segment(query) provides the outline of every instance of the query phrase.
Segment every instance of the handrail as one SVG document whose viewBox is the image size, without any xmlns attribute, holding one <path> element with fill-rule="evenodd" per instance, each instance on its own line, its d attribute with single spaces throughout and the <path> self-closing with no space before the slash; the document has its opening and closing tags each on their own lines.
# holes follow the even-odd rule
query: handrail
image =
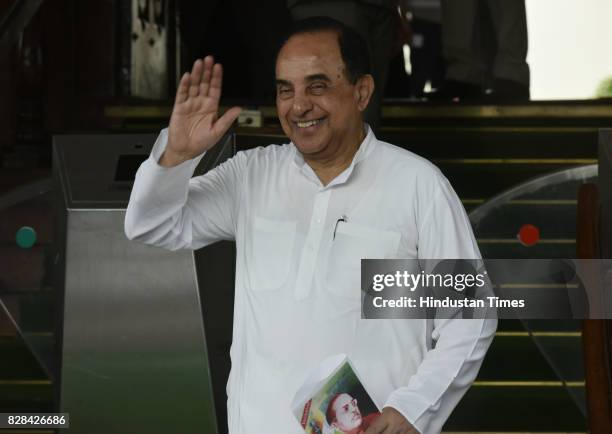
<svg viewBox="0 0 612 434">
<path fill-rule="evenodd" d="M 543 185 L 561 183 L 559 182 L 581 179 L 583 180 L 596 177 L 598 173 L 598 168 L 597 164 L 592 164 L 559 171 L 529 180 L 501 193 L 486 201 L 486 202 L 469 213 L 469 218 L 473 226 L 476 225 L 494 209 L 518 196 L 522 196 L 529 193 L 539 190 Z"/>
</svg>

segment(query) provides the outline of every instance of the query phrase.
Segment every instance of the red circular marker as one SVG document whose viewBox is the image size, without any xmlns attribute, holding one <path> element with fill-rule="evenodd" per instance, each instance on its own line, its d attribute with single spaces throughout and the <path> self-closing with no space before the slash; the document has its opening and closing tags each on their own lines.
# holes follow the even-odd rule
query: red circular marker
<svg viewBox="0 0 612 434">
<path fill-rule="evenodd" d="M 539 229 L 535 226 L 531 224 L 524 224 L 519 230 L 517 237 L 521 243 L 525 246 L 529 247 L 534 245 L 538 242 L 540 238 L 540 234 Z"/>
</svg>

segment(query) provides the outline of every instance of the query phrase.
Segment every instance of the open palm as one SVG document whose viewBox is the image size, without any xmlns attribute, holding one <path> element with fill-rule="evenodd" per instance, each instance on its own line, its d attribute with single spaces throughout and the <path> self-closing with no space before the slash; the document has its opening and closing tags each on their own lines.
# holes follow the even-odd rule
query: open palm
<svg viewBox="0 0 612 434">
<path fill-rule="evenodd" d="M 199 59 L 194 63 L 192 71 L 184 74 L 180 80 L 170 121 L 168 143 L 165 154 L 168 165 L 174 165 L 186 160 L 196 157 L 216 144 L 238 116 L 241 108 L 237 107 L 230 108 L 223 116 L 218 117 L 219 101 L 221 96 L 222 80 L 223 73 L 221 64 L 214 64 L 213 56 L 207 56 L 203 61 Z"/>
</svg>

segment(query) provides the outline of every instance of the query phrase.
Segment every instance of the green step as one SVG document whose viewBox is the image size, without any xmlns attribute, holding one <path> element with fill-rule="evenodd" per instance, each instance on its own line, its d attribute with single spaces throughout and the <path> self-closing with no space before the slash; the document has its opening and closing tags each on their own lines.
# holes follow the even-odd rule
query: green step
<svg viewBox="0 0 612 434">
<path fill-rule="evenodd" d="M 597 158 L 597 137 L 598 133 L 596 128 L 546 128 L 504 127 L 477 128 L 473 127 L 445 128 L 424 128 L 412 127 L 414 128 L 383 129 L 381 140 L 403 147 L 417 154 L 431 159 L 442 158 L 539 158 L 550 156 L 557 158 Z"/>
<path fill-rule="evenodd" d="M 538 333 L 572 332 L 580 332 L 582 329 L 582 320 L 557 320 L 542 319 L 538 320 L 528 320 L 526 324 L 531 332 Z M 523 327 L 519 331 L 526 331 L 522 323 L 516 320 L 507 320 L 500 320 L 498 326 L 498 332 L 518 330 L 518 327 Z"/>
<path fill-rule="evenodd" d="M 469 389 L 452 414 L 444 427 L 444 431 L 466 431 L 470 432 L 487 431 L 544 432 L 585 432 L 587 428 L 586 420 L 564 387 L 536 386 L 520 387 L 504 386 L 474 386 Z M 577 388 L 579 393 L 583 393 L 584 388 Z"/>
<path fill-rule="evenodd" d="M 495 337 L 484 360 L 477 378 L 480 381 L 556 381 L 560 380 L 540 350 L 539 343 L 554 361 L 555 366 L 562 374 L 564 380 L 575 382 L 584 381 L 584 370 L 582 362 L 582 344 L 580 336 L 574 337 L 539 337 L 533 338 L 529 336 L 506 336 L 502 335 Z"/>
<path fill-rule="evenodd" d="M 53 385 L 29 349 L 19 336 L 0 336 L 0 352 L 2 356 L 0 360 L 0 406 L 0 412 L 42 413 L 53 412 Z"/>
<path fill-rule="evenodd" d="M 524 259 L 528 258 L 535 259 L 566 258 L 576 258 L 576 245 L 574 239 L 545 239 L 541 238 L 539 242 L 532 246 L 524 246 L 515 238 L 507 237 L 509 238 L 481 238 L 477 239 L 480 251 L 483 257 L 489 259 Z"/>
<path fill-rule="evenodd" d="M 13 380 L 46 380 L 47 378 L 44 372 L 33 355 L 23 341 L 18 337 L 0 336 L 0 354 L 2 354 L 1 360 L 0 381 Z"/>
<path fill-rule="evenodd" d="M 42 413 L 53 412 L 53 384 L 48 380 L 0 380 L 0 413 L 16 412 L 25 413 Z"/>
</svg>

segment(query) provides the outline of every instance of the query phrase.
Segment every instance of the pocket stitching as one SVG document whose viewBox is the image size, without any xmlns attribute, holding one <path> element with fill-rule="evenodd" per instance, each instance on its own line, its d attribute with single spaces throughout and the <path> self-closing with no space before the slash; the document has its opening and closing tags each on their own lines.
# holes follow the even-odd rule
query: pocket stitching
<svg viewBox="0 0 612 434">
<path fill-rule="evenodd" d="M 250 264 L 249 271 L 249 278 L 251 290 L 256 293 L 279 290 L 287 281 L 291 267 L 291 259 L 295 245 L 297 222 L 293 221 L 275 221 L 256 216 L 254 216 L 250 244 L 248 252 L 247 259 Z M 262 270 L 258 271 L 255 247 L 256 235 L 258 232 L 265 240 L 267 234 L 283 234 L 290 238 L 282 252 L 274 256 L 273 260 L 278 263 L 279 257 L 287 261 L 283 264 L 278 264 L 285 266 L 276 266 L 270 270 Z M 264 280 L 260 274 L 267 275 L 266 271 L 273 271 L 278 276 L 278 282 L 268 285 L 253 285 L 254 281 L 260 281 Z M 270 258 L 270 253 L 271 249 L 259 249 Z M 277 273 L 280 269 L 283 273 L 281 278 Z"/>
<path fill-rule="evenodd" d="M 343 234 L 355 239 L 360 238 L 373 241 L 379 245 L 383 243 L 387 246 L 384 250 L 390 253 L 386 253 L 382 256 L 386 257 L 392 254 L 396 254 L 399 247 L 399 243 L 401 239 L 401 233 L 393 231 L 375 228 L 376 229 L 352 223 L 346 223 L 342 229 L 338 228 L 338 233 Z M 357 271 L 355 267 L 350 265 L 348 260 L 341 262 L 338 267 L 334 261 L 328 261 L 328 267 L 325 276 L 324 284 L 329 292 L 339 297 L 347 299 L 355 298 L 355 294 L 348 288 L 350 279 L 341 279 L 341 282 L 347 282 L 341 288 L 333 289 L 340 285 L 329 284 L 330 280 L 329 275 L 333 268 L 335 270 L 342 268 Z M 334 250 L 332 241 L 329 255 L 332 256 Z M 341 254 L 336 254 L 335 257 L 344 258 L 345 256 Z M 373 256 L 366 259 L 375 259 Z"/>
</svg>

